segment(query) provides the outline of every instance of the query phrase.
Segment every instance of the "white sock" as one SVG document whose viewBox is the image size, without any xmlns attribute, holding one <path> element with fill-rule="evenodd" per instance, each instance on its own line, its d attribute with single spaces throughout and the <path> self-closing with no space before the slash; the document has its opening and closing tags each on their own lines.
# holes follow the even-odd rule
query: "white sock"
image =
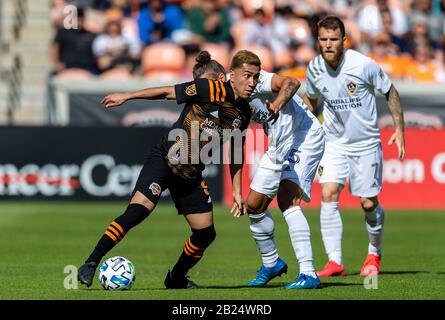
<svg viewBox="0 0 445 320">
<path fill-rule="evenodd" d="M 277 250 L 274 238 L 274 222 L 271 213 L 267 210 L 260 214 L 253 215 L 249 213 L 250 223 L 250 228 L 253 237 L 259 249 L 262 259 L 263 265 L 268 268 L 275 266 L 279 256 Z"/>
<path fill-rule="evenodd" d="M 310 236 L 310 230 L 309 225 L 299 205 L 288 209 L 283 212 L 284 216 L 289 228 L 289 233 L 296 257 L 299 263 L 300 267 L 300 273 L 304 273 L 316 277 L 313 262 L 312 250 Z"/>
<path fill-rule="evenodd" d="M 384 225 L 384 212 L 382 207 L 378 204 L 376 208 L 371 212 L 365 212 L 365 222 L 368 233 L 369 243 L 368 250 L 368 254 L 380 255 L 381 250 Z"/>
<path fill-rule="evenodd" d="M 321 205 L 320 217 L 321 231 L 323 241 L 326 253 L 330 260 L 334 261 L 338 264 L 342 265 L 342 245 L 341 247 L 343 229 L 342 220 L 340 215 L 338 202 L 322 202 Z"/>
</svg>

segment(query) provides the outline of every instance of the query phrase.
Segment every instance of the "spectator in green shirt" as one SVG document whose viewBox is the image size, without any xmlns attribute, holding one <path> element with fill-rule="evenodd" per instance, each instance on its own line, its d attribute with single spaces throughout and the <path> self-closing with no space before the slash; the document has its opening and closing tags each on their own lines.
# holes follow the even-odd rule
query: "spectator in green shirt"
<svg viewBox="0 0 445 320">
<path fill-rule="evenodd" d="M 230 23 L 229 14 L 226 8 L 220 7 L 216 0 L 202 0 L 199 7 L 193 7 L 186 12 L 188 23 L 189 21 L 189 28 L 192 33 L 200 37 L 201 42 L 222 43 L 226 43 L 232 46 L 232 41 L 230 33 Z"/>
</svg>

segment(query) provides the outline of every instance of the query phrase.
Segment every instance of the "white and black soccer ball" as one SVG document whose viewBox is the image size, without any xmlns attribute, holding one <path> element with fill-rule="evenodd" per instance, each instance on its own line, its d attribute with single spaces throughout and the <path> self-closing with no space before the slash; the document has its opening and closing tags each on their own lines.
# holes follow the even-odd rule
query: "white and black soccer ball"
<svg viewBox="0 0 445 320">
<path fill-rule="evenodd" d="M 117 256 L 110 258 L 103 262 L 99 269 L 99 280 L 104 289 L 109 290 L 127 290 L 131 288 L 136 278 L 135 268 L 132 262 L 125 258 L 120 256 Z"/>
</svg>

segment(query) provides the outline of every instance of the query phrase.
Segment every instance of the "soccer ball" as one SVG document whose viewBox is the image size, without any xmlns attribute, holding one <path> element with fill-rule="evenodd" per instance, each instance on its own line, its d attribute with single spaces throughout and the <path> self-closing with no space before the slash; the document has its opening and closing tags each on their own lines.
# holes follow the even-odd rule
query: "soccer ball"
<svg viewBox="0 0 445 320">
<path fill-rule="evenodd" d="M 99 280 L 104 289 L 109 290 L 126 290 L 131 288 L 136 278 L 135 268 L 132 262 L 125 258 L 120 256 L 117 256 L 110 258 L 103 262 L 99 269 Z"/>
</svg>

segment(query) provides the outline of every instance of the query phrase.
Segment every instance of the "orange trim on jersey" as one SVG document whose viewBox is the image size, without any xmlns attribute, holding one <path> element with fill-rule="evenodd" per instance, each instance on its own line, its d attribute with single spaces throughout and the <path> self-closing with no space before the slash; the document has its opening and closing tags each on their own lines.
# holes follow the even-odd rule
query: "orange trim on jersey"
<svg viewBox="0 0 445 320">
<path fill-rule="evenodd" d="M 224 82 L 220 80 L 219 81 L 221 88 L 222 93 L 221 96 L 221 102 L 225 102 L 226 92 L 225 85 L 224 87 Z"/>
<path fill-rule="evenodd" d="M 118 242 L 117 238 L 110 232 L 107 230 L 105 231 L 105 235 L 107 235 L 109 237 L 116 243 Z"/>
<path fill-rule="evenodd" d="M 211 195 L 210 194 L 208 190 L 208 187 L 205 182 L 205 180 L 202 180 L 201 185 L 202 188 L 205 195 L 207 196 Z"/>
<path fill-rule="evenodd" d="M 215 97 L 216 97 L 216 101 L 219 102 L 220 100 L 220 90 L 219 83 L 218 81 L 214 81 L 215 86 L 216 90 Z"/>
<path fill-rule="evenodd" d="M 108 231 L 112 232 L 120 241 L 122 239 L 122 235 L 120 233 L 114 226 L 110 225 L 108 228 Z"/>
<path fill-rule="evenodd" d="M 214 92 L 213 81 L 208 79 L 210 91 L 210 101 L 213 102 L 214 102 L 215 98 L 214 96 Z"/>
<path fill-rule="evenodd" d="M 120 230 L 121 235 L 124 236 L 126 235 L 124 234 L 126 234 L 124 230 L 117 222 L 113 221 L 112 221 L 111 225 L 113 225 L 119 232 Z"/>
</svg>

